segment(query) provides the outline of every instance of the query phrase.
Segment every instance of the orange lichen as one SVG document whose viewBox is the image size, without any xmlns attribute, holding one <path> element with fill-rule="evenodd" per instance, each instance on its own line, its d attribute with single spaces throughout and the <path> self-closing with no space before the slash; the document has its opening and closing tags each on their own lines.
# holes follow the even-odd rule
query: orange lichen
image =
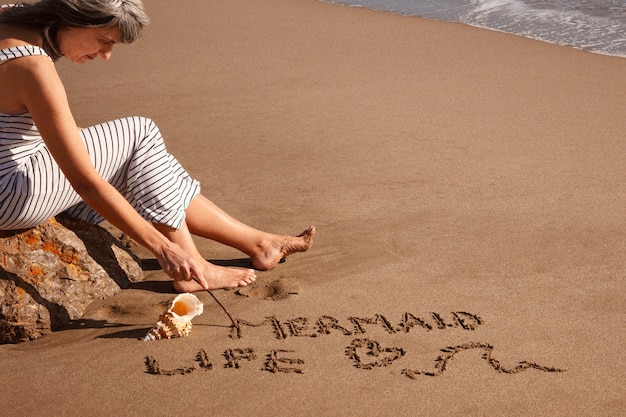
<svg viewBox="0 0 626 417">
<path fill-rule="evenodd" d="M 36 245 L 40 243 L 41 241 L 40 237 L 33 234 L 34 233 L 29 233 L 24 236 L 23 240 L 26 244 L 31 245 Z"/>
<path fill-rule="evenodd" d="M 74 264 L 78 262 L 79 261 L 79 257 L 77 252 L 73 250 L 69 249 L 65 249 L 61 255 L 61 259 L 65 262 L 70 264 Z"/>
<path fill-rule="evenodd" d="M 28 274 L 31 278 L 32 283 L 37 283 L 41 278 L 45 276 L 45 273 L 43 269 L 40 265 L 36 264 L 31 264 L 28 271 Z"/>
<path fill-rule="evenodd" d="M 41 246 L 43 250 L 50 252 L 57 255 L 60 255 L 61 253 L 60 249 L 52 242 L 46 241 L 44 241 Z"/>
<path fill-rule="evenodd" d="M 22 302 L 21 301 L 26 293 L 25 290 L 19 287 L 17 287 L 16 286 L 15 291 L 17 295 L 18 301 Z"/>
</svg>

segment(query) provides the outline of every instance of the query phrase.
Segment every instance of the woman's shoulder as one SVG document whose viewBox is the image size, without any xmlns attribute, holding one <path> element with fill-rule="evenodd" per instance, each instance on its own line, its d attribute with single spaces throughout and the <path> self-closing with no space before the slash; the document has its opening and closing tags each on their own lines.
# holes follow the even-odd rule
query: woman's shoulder
<svg viewBox="0 0 626 417">
<path fill-rule="evenodd" d="M 16 45 L 0 49 L 0 73 L 5 80 L 1 83 L 7 88 L 6 82 L 11 83 L 20 80 L 24 80 L 28 81 L 37 76 L 48 75 L 56 71 L 54 64 L 43 48 L 36 45 Z"/>
<path fill-rule="evenodd" d="M 58 78 L 54 64 L 41 47 L 34 45 L 17 45 L 0 49 L 0 89 L 3 93 L 0 99 L 0 113 L 15 113 L 24 110 L 27 106 L 23 101 L 25 96 L 36 94 L 44 85 L 55 82 Z"/>
</svg>

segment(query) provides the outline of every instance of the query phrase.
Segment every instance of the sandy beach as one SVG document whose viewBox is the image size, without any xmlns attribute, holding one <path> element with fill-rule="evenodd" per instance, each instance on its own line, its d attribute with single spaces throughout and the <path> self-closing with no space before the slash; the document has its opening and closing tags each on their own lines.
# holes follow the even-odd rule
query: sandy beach
<svg viewBox="0 0 626 417">
<path fill-rule="evenodd" d="M 295 235 L 314 223 L 318 231 L 314 247 L 263 273 L 252 287 L 214 293 L 240 324 L 238 333 L 208 293 L 197 293 L 206 306 L 188 338 L 146 342 L 139 341 L 175 296 L 169 279 L 156 267 L 152 254 L 138 247 L 136 252 L 145 262 L 145 280 L 95 305 L 69 328 L 32 342 L 0 346 L 0 416 L 198 415 L 209 416 L 619 416 L 626 410 L 626 170 L 626 59 L 595 54 L 476 28 L 323 3 L 315 0 L 189 0 L 176 7 L 164 2 L 145 2 L 152 23 L 136 44 L 115 46 L 112 59 L 79 66 L 60 61 L 58 65 L 78 124 L 84 127 L 122 116 L 140 115 L 152 118 L 161 130 L 171 153 L 201 182 L 204 194 L 235 217 L 262 230 Z M 244 254 L 211 241 L 196 241 L 207 258 L 224 265 L 246 265 Z"/>
</svg>

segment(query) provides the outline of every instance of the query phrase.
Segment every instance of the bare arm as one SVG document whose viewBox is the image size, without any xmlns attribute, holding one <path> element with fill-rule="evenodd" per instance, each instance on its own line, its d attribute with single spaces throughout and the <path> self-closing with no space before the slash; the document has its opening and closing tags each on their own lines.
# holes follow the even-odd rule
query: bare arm
<svg viewBox="0 0 626 417">
<path fill-rule="evenodd" d="M 18 97 L 31 114 L 48 148 L 68 180 L 83 200 L 101 214 L 104 218 L 154 253 L 167 274 L 176 279 L 191 279 L 194 275 L 204 280 L 192 257 L 168 239 L 139 215 L 118 191 L 98 174 L 91 162 L 90 158 L 70 110 L 65 90 L 53 64 L 46 57 L 29 57 L 18 60 L 21 67 L 15 80 L 17 89 L 22 94 Z"/>
</svg>

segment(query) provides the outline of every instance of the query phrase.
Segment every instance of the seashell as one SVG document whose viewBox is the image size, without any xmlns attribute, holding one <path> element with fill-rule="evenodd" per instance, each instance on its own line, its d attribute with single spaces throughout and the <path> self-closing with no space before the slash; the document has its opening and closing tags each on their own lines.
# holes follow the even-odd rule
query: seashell
<svg viewBox="0 0 626 417">
<path fill-rule="evenodd" d="M 145 341 L 150 341 L 162 339 L 168 339 L 188 336 L 192 328 L 191 320 L 198 315 L 202 314 L 203 310 L 203 304 L 196 296 L 190 293 L 184 293 L 179 295 L 173 300 L 170 308 L 164 313 L 160 315 L 157 323 L 146 335 L 142 340 Z"/>
</svg>

